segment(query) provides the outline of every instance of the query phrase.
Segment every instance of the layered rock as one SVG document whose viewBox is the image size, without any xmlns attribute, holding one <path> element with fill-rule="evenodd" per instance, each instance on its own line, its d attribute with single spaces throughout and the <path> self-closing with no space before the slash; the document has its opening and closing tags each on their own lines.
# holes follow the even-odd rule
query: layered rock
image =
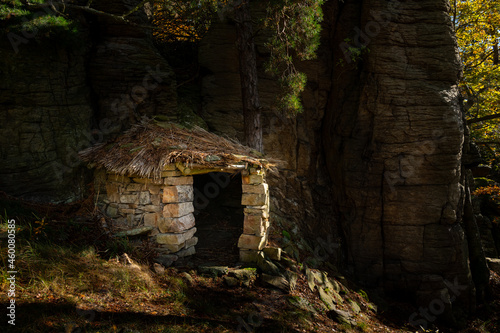
<svg viewBox="0 0 500 333">
<path fill-rule="evenodd" d="M 408 2 L 372 0 L 361 3 L 352 1 L 344 3 L 335 37 L 334 60 L 336 64 L 332 77 L 333 87 L 325 118 L 323 132 L 328 168 L 336 190 L 335 203 L 338 207 L 349 250 L 349 262 L 357 278 L 367 285 L 382 286 L 389 291 L 412 291 L 421 304 L 427 304 L 443 293 L 447 310 L 451 307 L 451 299 L 460 299 L 467 311 L 473 304 L 474 289 L 468 265 L 467 243 L 461 223 L 464 189 L 460 183 L 461 173 L 461 150 L 464 136 L 457 83 L 460 63 L 448 13 L 447 1 L 430 1 Z M 463 287 L 457 295 L 449 286 L 454 282 Z M 351 46 L 359 51 L 362 56 L 352 51 Z"/>
<path fill-rule="evenodd" d="M 330 198 L 332 193 L 322 155 L 320 129 L 330 87 L 330 54 L 328 37 L 331 31 L 328 27 L 333 23 L 330 16 L 325 18 L 325 26 L 322 44 L 318 53 L 318 59 L 297 64 L 297 67 L 308 75 L 308 83 L 302 96 L 304 112 L 296 117 L 291 117 L 281 114 L 276 107 L 276 96 L 280 90 L 276 79 L 264 71 L 264 64 L 269 52 L 264 46 L 269 34 L 261 31 L 255 36 L 258 66 L 258 87 L 262 112 L 264 150 L 266 154 L 281 161 L 279 172 L 267 174 L 267 180 L 271 197 L 271 214 L 275 221 L 283 224 L 283 228 L 295 231 L 298 238 L 308 235 L 315 240 L 319 234 L 336 238 L 337 234 Z M 199 61 L 202 68 L 202 106 L 201 115 L 211 130 L 237 139 L 242 143 L 244 138 L 241 94 L 235 26 L 229 19 L 222 22 L 215 22 L 207 34 L 200 43 L 199 54 Z M 265 2 L 253 2 L 252 15 L 261 18 L 265 11 L 260 5 Z"/>
<path fill-rule="evenodd" d="M 85 182 L 77 153 L 81 149 L 87 146 L 92 139 L 93 134 L 90 129 L 92 112 L 89 90 L 86 81 L 86 69 L 85 65 L 87 49 L 83 47 L 67 46 L 57 41 L 48 39 L 37 41 L 32 39 L 19 46 L 16 53 L 6 38 L 1 38 L 0 43 L 2 66 L 0 73 L 0 157 L 2 161 L 0 165 L 0 190 L 12 195 L 38 201 L 53 202 L 61 202 L 75 200 L 83 191 Z"/>
</svg>

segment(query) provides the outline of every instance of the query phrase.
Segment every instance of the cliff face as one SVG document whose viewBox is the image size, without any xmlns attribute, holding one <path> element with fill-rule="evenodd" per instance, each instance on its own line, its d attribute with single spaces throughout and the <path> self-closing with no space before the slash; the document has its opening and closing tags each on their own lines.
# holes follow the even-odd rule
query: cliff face
<svg viewBox="0 0 500 333">
<path fill-rule="evenodd" d="M 74 200 L 83 189 L 84 183 L 76 152 L 89 144 L 89 127 L 93 111 L 91 107 L 89 89 L 86 79 L 85 57 L 88 50 L 82 48 L 72 49 L 51 41 L 40 44 L 33 40 L 28 44 L 20 46 L 18 54 L 14 50 L 6 38 L 0 41 L 2 64 L 0 86 L 0 157 L 2 161 L 0 165 L 0 189 L 12 195 L 40 201 L 59 201 Z"/>
<path fill-rule="evenodd" d="M 172 69 L 154 46 L 143 29 L 126 25 L 104 17 L 82 17 L 81 34 L 75 38 L 83 40 L 69 45 L 56 38 L 48 38 L 40 34 L 13 48 L 5 34 L 0 41 L 2 64 L 0 86 L 0 156 L 4 162 L 0 166 L 0 190 L 9 194 L 37 201 L 52 202 L 72 201 L 81 197 L 90 179 L 77 154 L 81 150 L 91 145 L 105 141 L 109 136 L 124 130 L 144 116 L 175 114 L 177 105 L 175 76 Z M 117 1 L 104 2 L 99 9 L 111 13 L 121 13 L 132 8 L 133 1 Z M 129 18 L 135 22 L 143 23 L 148 20 L 143 10 Z"/>
<path fill-rule="evenodd" d="M 461 173 L 460 169 L 463 139 L 463 122 L 458 100 L 457 80 L 459 75 L 460 63 L 448 13 L 447 1 L 395 1 L 372 0 L 368 1 L 346 1 L 339 11 L 337 29 L 333 38 L 335 46 L 333 60 L 336 65 L 332 74 L 332 88 L 324 120 L 323 135 L 327 165 L 335 189 L 334 204 L 339 210 L 348 245 L 348 261 L 356 276 L 367 285 L 381 286 L 390 291 L 413 291 L 421 304 L 429 304 L 440 292 L 444 293 L 444 305 L 451 307 L 451 299 L 459 298 L 466 304 L 473 301 L 474 290 L 468 265 L 467 245 L 461 223 L 464 189 L 460 182 Z M 457 280 L 464 289 L 457 296 L 448 286 Z M 347 46 L 356 48 L 362 53 L 358 62 L 356 53 Z"/>
</svg>

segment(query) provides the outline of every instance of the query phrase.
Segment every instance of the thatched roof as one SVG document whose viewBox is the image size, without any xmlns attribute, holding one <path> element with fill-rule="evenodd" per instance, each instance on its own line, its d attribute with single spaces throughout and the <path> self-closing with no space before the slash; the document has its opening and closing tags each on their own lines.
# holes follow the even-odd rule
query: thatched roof
<svg viewBox="0 0 500 333">
<path fill-rule="evenodd" d="M 235 141 L 218 136 L 199 127 L 188 129 L 177 124 L 151 121 L 146 121 L 135 125 L 130 129 L 111 141 L 95 145 L 80 152 L 80 157 L 92 166 L 123 175 L 135 175 L 146 178 L 159 178 L 166 165 L 180 163 L 187 165 L 196 165 L 203 168 L 233 168 L 238 165 L 255 165 L 268 168 L 268 162 L 258 157 L 259 153 Z"/>
</svg>

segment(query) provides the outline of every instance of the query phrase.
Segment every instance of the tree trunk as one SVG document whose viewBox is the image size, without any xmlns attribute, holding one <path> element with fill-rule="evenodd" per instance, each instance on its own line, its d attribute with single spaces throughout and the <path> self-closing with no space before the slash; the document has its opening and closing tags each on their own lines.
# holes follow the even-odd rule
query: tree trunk
<svg viewBox="0 0 500 333">
<path fill-rule="evenodd" d="M 256 57 L 251 18 L 249 7 L 249 0 L 235 1 L 235 16 L 237 31 L 237 41 L 239 56 L 239 63 L 241 87 L 244 122 L 245 136 L 246 144 L 250 147 L 260 152 L 263 152 L 263 146 L 261 120 L 261 109 L 257 87 L 258 82 L 257 73 Z"/>
</svg>

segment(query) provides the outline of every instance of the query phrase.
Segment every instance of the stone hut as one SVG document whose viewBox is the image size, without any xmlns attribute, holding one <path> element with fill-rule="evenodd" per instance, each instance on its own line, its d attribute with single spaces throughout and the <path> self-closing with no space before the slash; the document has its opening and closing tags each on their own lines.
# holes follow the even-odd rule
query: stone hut
<svg viewBox="0 0 500 333">
<path fill-rule="evenodd" d="M 238 143 L 206 131 L 198 127 L 190 129 L 171 123 L 148 121 L 134 126 L 114 140 L 96 145 L 81 152 L 80 157 L 92 167 L 96 168 L 96 184 L 100 207 L 112 220 L 114 229 L 121 229 L 125 234 L 145 233 L 156 242 L 160 256 L 174 262 L 178 258 L 195 254 L 195 247 L 198 241 L 194 209 L 193 175 L 221 172 L 241 175 L 242 191 L 241 203 L 244 212 L 243 231 L 238 241 L 240 261 L 254 261 L 258 252 L 266 246 L 269 226 L 269 192 L 265 177 L 269 165 L 268 161 L 257 157 L 251 149 Z"/>
</svg>

